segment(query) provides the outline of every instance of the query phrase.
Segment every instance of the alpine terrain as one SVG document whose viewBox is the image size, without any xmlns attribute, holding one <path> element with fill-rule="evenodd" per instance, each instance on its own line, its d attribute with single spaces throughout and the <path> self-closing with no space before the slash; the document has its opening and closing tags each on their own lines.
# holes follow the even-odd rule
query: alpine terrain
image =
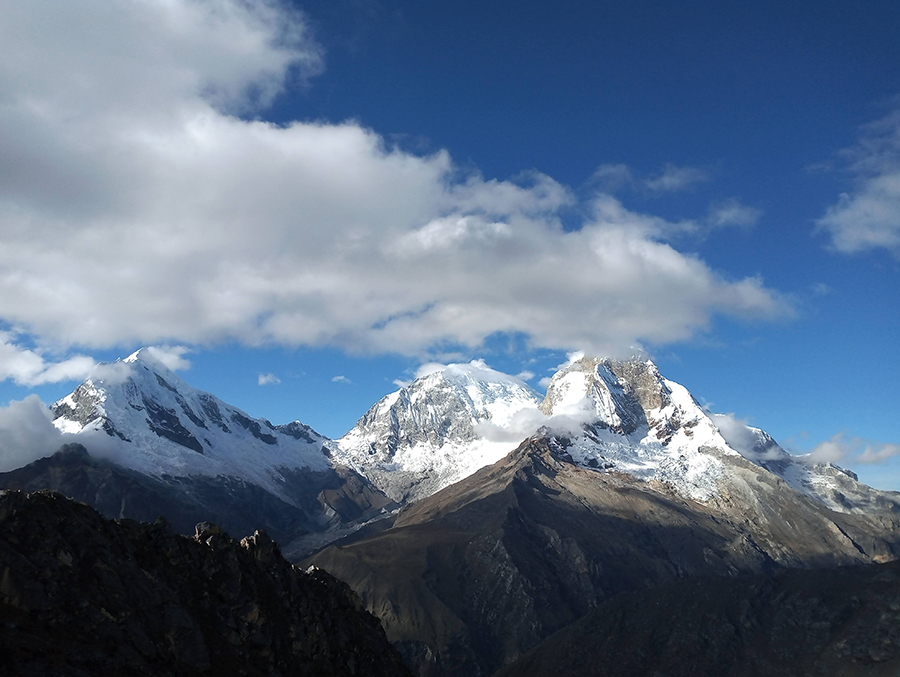
<svg viewBox="0 0 900 677">
<path fill-rule="evenodd" d="M 575 356 L 553 376 L 543 397 L 517 378 L 492 370 L 481 361 L 436 368 L 379 401 L 339 440 L 329 440 L 298 421 L 276 427 L 189 386 L 145 349 L 122 361 L 101 366 L 92 377 L 51 407 L 56 425 L 70 443 L 53 455 L 0 476 L 0 488 L 53 489 L 92 505 L 108 517 L 153 521 L 161 514 L 181 533 L 192 533 L 196 522 L 211 521 L 238 535 L 262 528 L 283 544 L 287 558 L 319 567 L 349 584 L 417 675 L 487 676 L 512 663 L 554 633 L 609 606 L 622 592 L 652 598 L 654 588 L 691 577 L 770 576 L 787 570 L 884 563 L 900 557 L 900 493 L 872 490 L 843 468 L 787 453 L 766 432 L 704 410 L 684 387 L 663 377 L 652 362 Z M 635 617 L 642 627 L 656 627 L 654 618 Z"/>
<path fill-rule="evenodd" d="M 389 530 L 333 544 L 308 560 L 349 583 L 383 622 L 388 636 L 420 675 L 488 675 L 620 592 L 645 590 L 674 579 L 691 576 L 772 573 L 785 568 L 806 568 L 889 561 L 900 555 L 900 495 L 871 489 L 838 467 L 788 455 L 761 430 L 728 428 L 728 439 L 684 388 L 662 377 L 651 362 L 582 358 L 574 360 L 554 376 L 535 416 L 519 412 L 518 421 L 529 420 L 537 430 L 503 459 L 403 509 Z M 362 461 L 356 468 L 374 479 L 393 467 L 373 454 L 368 469 Z M 384 408 L 375 415 L 391 420 Z"/>
<path fill-rule="evenodd" d="M 96 507 L 108 517 L 126 517 L 151 521 L 163 514 L 180 533 L 192 533 L 195 523 L 210 520 L 239 535 L 263 528 L 287 546 L 292 542 L 302 550 L 393 509 L 393 502 L 355 472 L 329 459 L 328 440 L 300 421 L 277 426 L 264 419 L 255 419 L 209 394 L 192 388 L 144 349 L 123 360 L 99 366 L 95 374 L 51 407 L 55 424 L 72 442 L 54 455 L 0 476 L 0 488 L 29 490 L 51 488 Z"/>
</svg>

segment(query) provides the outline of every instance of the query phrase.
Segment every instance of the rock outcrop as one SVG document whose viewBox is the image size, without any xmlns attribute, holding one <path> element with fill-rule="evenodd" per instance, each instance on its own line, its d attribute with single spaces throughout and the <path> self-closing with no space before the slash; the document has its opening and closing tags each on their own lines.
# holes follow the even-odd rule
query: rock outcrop
<svg viewBox="0 0 900 677">
<path fill-rule="evenodd" d="M 283 560 L 279 546 L 262 531 L 237 542 L 212 523 L 199 524 L 193 538 L 176 535 L 163 519 L 151 525 L 128 520 L 108 521 L 90 507 L 46 490 L 33 493 L 0 492 L 0 674 L 57 675 L 343 675 L 409 675 L 396 652 L 388 644 L 377 619 L 362 609 L 359 599 L 347 586 L 320 570 L 303 571 Z"/>
</svg>

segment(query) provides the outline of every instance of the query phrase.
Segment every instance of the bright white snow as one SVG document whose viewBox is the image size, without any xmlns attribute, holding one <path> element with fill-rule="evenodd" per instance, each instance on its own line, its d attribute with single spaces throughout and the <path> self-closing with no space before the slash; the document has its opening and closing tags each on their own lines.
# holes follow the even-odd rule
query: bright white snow
<svg viewBox="0 0 900 677">
<path fill-rule="evenodd" d="M 142 350 L 119 362 L 104 366 L 74 392 L 57 402 L 52 408 L 60 415 L 53 423 L 61 432 L 75 436 L 91 432 L 92 436 L 71 440 L 84 442 L 92 452 L 109 457 L 119 464 L 152 476 L 230 476 L 243 478 L 285 498 L 279 484 L 281 471 L 302 468 L 326 470 L 330 463 L 322 451 L 325 438 L 315 438 L 313 443 L 284 434 L 262 419 L 252 419 L 247 414 L 209 394 L 190 387 L 149 352 Z M 173 437 L 183 436 L 192 448 L 154 432 L 154 417 L 156 429 L 168 429 Z M 101 437 L 105 438 L 101 449 L 88 441 Z"/>
</svg>

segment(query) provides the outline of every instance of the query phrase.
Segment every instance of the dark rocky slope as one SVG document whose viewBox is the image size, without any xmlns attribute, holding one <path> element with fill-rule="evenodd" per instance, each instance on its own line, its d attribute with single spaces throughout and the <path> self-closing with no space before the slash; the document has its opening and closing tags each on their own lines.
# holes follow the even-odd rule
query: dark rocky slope
<svg viewBox="0 0 900 677">
<path fill-rule="evenodd" d="M 535 437 L 500 462 L 403 510 L 390 530 L 352 543 L 334 545 L 307 559 L 342 579 L 360 594 L 367 608 L 382 619 L 388 637 L 420 675 L 489 675 L 618 593 L 651 588 L 676 578 L 779 571 L 782 567 L 822 567 L 895 559 L 900 553 L 900 535 L 890 518 L 835 513 L 787 486 L 780 478 L 741 458 L 729 459 L 730 492 L 707 504 L 685 499 L 659 483 L 642 482 L 622 473 L 600 473 L 575 466 L 555 440 Z"/>
<path fill-rule="evenodd" d="M 365 611 L 348 587 L 320 570 L 305 573 L 283 560 L 278 545 L 260 531 L 238 543 L 212 524 L 199 525 L 194 539 L 175 535 L 166 523 L 144 524 L 128 520 L 108 521 L 89 507 L 47 490 L 30 494 L 8 491 L 0 493 L 0 673 L 30 675 L 386 675 L 409 675 L 396 652 L 390 647 L 377 620 Z"/>
<path fill-rule="evenodd" d="M 621 677 L 717 675 L 723 677 L 751 677 L 770 674 L 785 677 L 893 677 L 900 674 L 900 562 L 847 567 L 823 570 L 785 571 L 769 577 L 701 578 L 676 582 L 652 590 L 618 595 L 579 621 L 557 633 L 499 673 L 497 677 Z"/>
<path fill-rule="evenodd" d="M 191 534 L 196 523 L 206 521 L 218 524 L 231 533 L 249 533 L 261 527 L 280 543 L 293 544 L 291 550 L 303 552 L 303 537 L 376 516 L 384 509 L 393 509 L 393 503 L 353 471 L 342 467 L 330 468 L 322 472 L 283 470 L 286 485 L 296 500 L 293 505 L 258 486 L 235 477 L 154 477 L 90 455 L 81 444 L 67 444 L 54 454 L 12 471 L 0 474 L 0 489 L 31 491 L 50 489 L 92 506 L 110 519 L 128 518 L 140 521 L 151 521 L 163 514 L 177 533 Z"/>
</svg>

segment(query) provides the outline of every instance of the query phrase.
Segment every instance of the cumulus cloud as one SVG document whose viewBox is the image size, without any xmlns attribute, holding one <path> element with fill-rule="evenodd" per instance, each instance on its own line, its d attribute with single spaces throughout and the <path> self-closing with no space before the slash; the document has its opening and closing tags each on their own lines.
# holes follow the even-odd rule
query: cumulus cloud
<svg viewBox="0 0 900 677">
<path fill-rule="evenodd" d="M 572 191 L 542 173 L 531 172 L 509 180 L 491 180 L 457 167 L 445 150 L 421 157 L 389 146 L 382 137 L 356 123 L 297 122 L 281 126 L 250 118 L 284 89 L 315 75 L 323 67 L 320 48 L 310 39 L 304 17 L 277 0 L 170 1 L 166 3 L 46 0 L 7 7 L 0 33 L 0 321 L 65 345 L 97 348 L 139 344 L 201 344 L 233 340 L 249 345 L 336 346 L 352 352 L 427 355 L 437 347 L 476 347 L 496 332 L 525 333 L 533 346 L 629 355 L 634 344 L 679 342 L 707 329 L 716 314 L 766 319 L 790 313 L 790 305 L 758 278 L 729 279 L 665 240 L 686 226 L 631 210 L 606 194 L 592 203 L 579 230 L 563 230 L 559 214 L 575 203 Z M 701 169 L 669 166 L 647 183 L 660 192 L 706 180 Z"/>
<path fill-rule="evenodd" d="M 0 380 L 11 379 L 19 385 L 32 386 L 71 380 L 80 380 L 87 376 L 96 366 L 95 361 L 87 356 L 79 355 L 55 362 L 48 360 L 39 352 L 23 347 L 16 343 L 14 334 L 0 331 Z"/>
<path fill-rule="evenodd" d="M 733 413 L 720 414 L 707 412 L 713 422 L 728 445 L 746 458 L 755 462 L 785 460 L 789 455 L 774 440 L 766 439 L 761 431 L 749 425 L 748 421 L 737 416 Z"/>
<path fill-rule="evenodd" d="M 173 346 L 165 345 L 163 346 L 149 346 L 143 349 L 148 354 L 155 360 L 172 371 L 185 370 L 189 369 L 191 365 L 190 361 L 183 356 L 191 351 L 187 346 Z"/>
<path fill-rule="evenodd" d="M 817 445 L 807 457 L 812 462 L 826 462 L 839 463 L 843 462 L 876 463 L 882 462 L 900 454 L 900 444 L 878 442 L 850 435 L 843 431 L 834 435 L 828 440 Z"/>
<path fill-rule="evenodd" d="M 817 445 L 809 454 L 804 456 L 811 462 L 818 463 L 840 463 L 860 447 L 860 439 L 849 437 L 843 431 L 834 435 L 829 439 Z"/>
<path fill-rule="evenodd" d="M 866 445 L 862 453 L 858 456 L 858 461 L 862 463 L 875 463 L 885 461 L 890 458 L 900 455 L 900 444 L 886 443 L 882 444 L 877 443 Z"/>
<path fill-rule="evenodd" d="M 0 472 L 6 472 L 24 466 L 33 461 L 53 454 L 63 444 L 62 435 L 52 424 L 50 412 L 37 395 L 29 395 L 23 400 L 10 402 L 8 406 L 0 408 Z"/>
<path fill-rule="evenodd" d="M 267 385 L 276 385 L 281 383 L 281 379 L 274 374 L 270 373 L 262 373 L 258 375 L 258 385 L 262 386 Z"/>
<path fill-rule="evenodd" d="M 885 249 L 900 259 L 900 109 L 883 118 L 864 127 L 857 145 L 844 151 L 842 155 L 847 161 L 853 177 L 853 187 L 838 199 L 817 222 L 819 229 L 828 233 L 833 249 L 845 253 L 853 253 L 875 249 Z"/>
<path fill-rule="evenodd" d="M 332 382 L 350 384 L 351 380 L 347 377 L 343 375 L 338 375 L 331 378 Z"/>
</svg>

